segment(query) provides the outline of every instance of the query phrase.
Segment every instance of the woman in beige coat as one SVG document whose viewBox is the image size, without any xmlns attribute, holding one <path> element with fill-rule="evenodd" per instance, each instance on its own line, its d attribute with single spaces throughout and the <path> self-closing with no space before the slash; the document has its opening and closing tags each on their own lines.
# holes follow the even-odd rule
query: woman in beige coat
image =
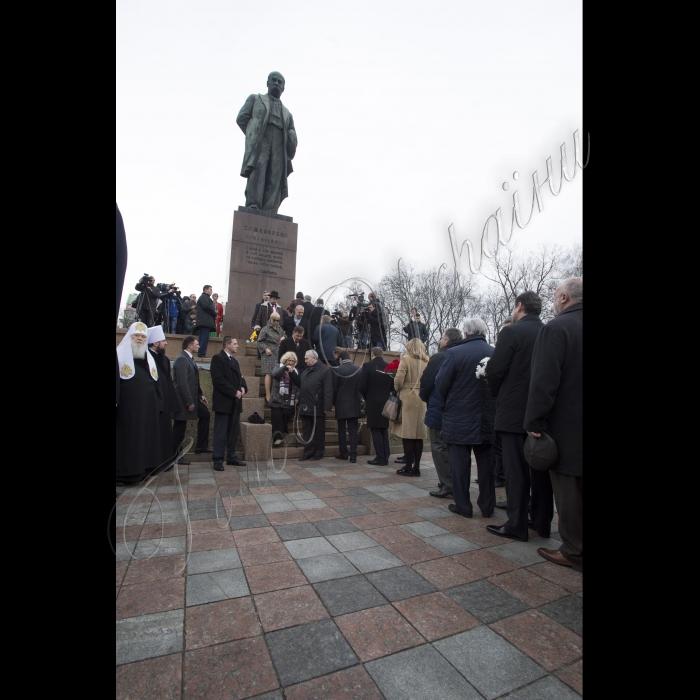
<svg viewBox="0 0 700 700">
<path fill-rule="evenodd" d="M 425 346 L 417 337 L 409 341 L 406 346 L 406 352 L 401 359 L 394 381 L 394 386 L 398 393 L 401 403 L 401 422 L 391 421 L 391 433 L 402 438 L 404 453 L 406 461 L 403 469 L 397 470 L 397 474 L 405 476 L 420 476 L 420 461 L 423 449 L 423 441 L 426 437 L 426 428 L 424 422 L 426 411 L 426 403 L 419 397 L 420 381 L 429 359 L 425 352 Z"/>
</svg>

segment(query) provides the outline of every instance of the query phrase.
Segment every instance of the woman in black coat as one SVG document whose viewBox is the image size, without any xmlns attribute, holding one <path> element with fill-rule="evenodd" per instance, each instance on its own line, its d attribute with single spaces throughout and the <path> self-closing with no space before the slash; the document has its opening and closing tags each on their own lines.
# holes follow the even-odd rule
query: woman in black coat
<svg viewBox="0 0 700 700">
<path fill-rule="evenodd" d="M 284 437 L 288 432 L 288 422 L 292 420 L 299 393 L 300 381 L 300 375 L 296 369 L 297 359 L 296 352 L 287 352 L 281 358 L 281 365 L 272 371 L 272 378 L 273 382 L 269 404 L 271 408 L 271 416 L 274 447 L 282 444 Z"/>
</svg>

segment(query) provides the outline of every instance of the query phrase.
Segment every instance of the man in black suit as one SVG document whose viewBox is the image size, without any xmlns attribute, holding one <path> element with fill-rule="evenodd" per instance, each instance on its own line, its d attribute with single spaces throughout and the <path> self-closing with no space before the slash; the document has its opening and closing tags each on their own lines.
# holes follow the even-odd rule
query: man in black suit
<svg viewBox="0 0 700 700">
<path fill-rule="evenodd" d="M 217 471 L 223 471 L 224 452 L 227 452 L 227 465 L 244 466 L 247 464 L 239 460 L 235 453 L 240 427 L 240 414 L 242 410 L 242 398 L 247 390 L 247 384 L 241 372 L 239 364 L 234 355 L 238 349 L 238 341 L 229 335 L 223 338 L 223 349 L 211 360 L 211 376 L 213 387 L 213 409 L 215 413 L 214 435 L 213 468 Z"/>
<path fill-rule="evenodd" d="M 321 324 L 323 316 L 331 316 L 328 310 L 324 308 L 324 303 L 322 298 L 318 298 L 315 306 L 310 313 L 308 318 L 309 322 L 308 337 L 309 341 L 313 343 L 314 334 L 317 327 Z"/>
<path fill-rule="evenodd" d="M 297 305 L 294 310 L 294 316 L 289 315 L 284 318 L 282 325 L 287 337 L 291 337 L 294 329 L 298 327 L 303 327 L 307 338 L 309 337 L 309 321 L 303 317 L 304 315 L 304 307 L 301 305 Z"/>
<path fill-rule="evenodd" d="M 262 301 L 258 302 L 255 307 L 251 321 L 251 329 L 254 329 L 256 325 L 256 320 L 261 306 L 265 303 L 269 302 L 270 296 L 269 297 L 270 292 L 266 289 L 262 294 Z"/>
<path fill-rule="evenodd" d="M 199 381 L 199 370 L 192 356 L 199 350 L 199 341 L 195 336 L 189 335 L 182 340 L 182 351 L 175 360 L 173 366 L 173 386 L 178 402 L 179 408 L 177 412 L 173 414 L 173 452 L 178 452 L 185 435 L 187 421 L 198 420 L 196 449 L 194 453 L 213 453 L 208 447 L 210 413 L 206 406 L 208 402 L 201 389 Z"/>
<path fill-rule="evenodd" d="M 550 476 L 559 518 L 559 533 L 563 542 L 558 550 L 539 548 L 538 553 L 544 558 L 556 564 L 572 567 L 576 570 L 583 570 L 582 536 L 583 507 L 583 460 L 582 456 L 583 430 L 583 373 L 582 369 L 583 329 L 583 301 L 582 278 L 576 277 L 562 281 L 555 291 L 553 307 L 556 316 L 543 327 L 537 337 L 532 356 L 532 368 L 528 398 L 523 427 L 533 438 L 540 438 L 543 430 L 549 433 L 557 444 L 559 458 L 554 468 L 543 474 Z"/>
<path fill-rule="evenodd" d="M 539 295 L 532 291 L 525 291 L 516 297 L 512 319 L 513 323 L 500 331 L 497 344 L 486 369 L 488 385 L 492 395 L 497 397 L 495 421 L 494 426 L 500 436 L 502 457 L 505 474 L 507 502 L 506 509 L 508 519 L 502 526 L 488 525 L 487 530 L 497 535 L 527 542 L 529 524 L 543 537 L 550 537 L 553 503 L 551 482 L 547 473 L 531 469 L 525 459 L 523 447 L 527 436 L 523 426 L 530 382 L 531 359 L 537 336 L 543 326 L 540 317 L 542 303 Z M 528 517 L 528 503 L 531 516 L 530 523 Z"/>
<path fill-rule="evenodd" d="M 382 411 L 393 387 L 393 377 L 384 373 L 387 364 L 383 359 L 383 349 L 379 347 L 373 347 L 371 351 L 372 360 L 363 364 L 361 373 L 360 392 L 366 401 L 366 415 L 367 425 L 371 430 L 376 456 L 374 460 L 367 461 L 370 465 L 385 466 L 389 463 L 390 447 L 388 431 L 390 421 L 382 415 Z"/>
<path fill-rule="evenodd" d="M 306 352 L 311 349 L 311 344 L 305 337 L 305 333 L 304 328 L 300 325 L 295 328 L 292 333 L 292 337 L 283 339 L 279 346 L 278 357 L 282 357 L 287 352 L 293 352 L 297 355 L 298 361 L 297 366 L 297 370 L 300 374 L 305 370 L 306 366 L 304 360 Z"/>
<path fill-rule="evenodd" d="M 360 394 L 361 368 L 352 363 L 349 352 L 345 349 L 337 348 L 334 354 L 340 364 L 333 372 L 333 391 L 336 419 L 338 426 L 338 441 L 340 454 L 335 457 L 340 460 L 348 460 L 352 463 L 356 463 L 358 436 L 358 422 L 361 415 L 361 398 Z M 346 422 L 350 437 L 350 449 L 349 454 L 346 439 Z"/>
<path fill-rule="evenodd" d="M 308 320 L 314 308 L 314 306 L 311 300 L 311 295 L 304 295 L 304 299 L 302 305 L 304 308 L 304 318 Z"/>
</svg>

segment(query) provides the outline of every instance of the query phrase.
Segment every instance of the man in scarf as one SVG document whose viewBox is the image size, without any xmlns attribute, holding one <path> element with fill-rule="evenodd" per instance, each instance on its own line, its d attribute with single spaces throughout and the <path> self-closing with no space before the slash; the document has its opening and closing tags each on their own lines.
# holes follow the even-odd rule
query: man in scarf
<svg viewBox="0 0 700 700">
<path fill-rule="evenodd" d="M 116 420 L 116 485 L 140 482 L 161 463 L 160 416 L 163 404 L 162 384 L 154 357 L 147 350 L 147 326 L 139 321 L 132 324 L 117 348 L 117 355 L 120 381 Z"/>
</svg>

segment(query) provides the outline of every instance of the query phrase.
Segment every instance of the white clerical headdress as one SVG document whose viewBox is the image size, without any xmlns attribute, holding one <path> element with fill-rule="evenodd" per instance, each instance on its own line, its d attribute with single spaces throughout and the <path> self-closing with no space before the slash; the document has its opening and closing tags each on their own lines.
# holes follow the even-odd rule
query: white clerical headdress
<svg viewBox="0 0 700 700">
<path fill-rule="evenodd" d="M 149 345 L 166 339 L 163 330 L 162 326 L 158 325 L 153 327 L 148 328 L 147 335 L 147 344 Z"/>
<path fill-rule="evenodd" d="M 147 336 L 146 345 L 148 342 L 149 330 L 143 322 L 137 321 L 130 326 L 128 331 L 120 343 L 117 347 L 117 355 L 119 366 L 119 375 L 121 379 L 129 379 L 135 375 L 135 368 L 131 340 L 131 336 L 136 332 Z M 146 349 L 146 357 L 151 375 L 154 380 L 158 381 L 158 371 L 153 357 L 150 352 Z"/>
</svg>

